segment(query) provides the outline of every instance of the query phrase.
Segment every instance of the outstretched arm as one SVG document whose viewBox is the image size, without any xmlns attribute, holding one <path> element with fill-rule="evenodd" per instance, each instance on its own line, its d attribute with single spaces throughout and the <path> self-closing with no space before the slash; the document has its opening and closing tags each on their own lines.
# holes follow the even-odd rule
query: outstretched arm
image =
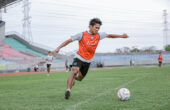
<svg viewBox="0 0 170 110">
<path fill-rule="evenodd" d="M 105 37 L 110 38 L 128 38 L 128 35 L 126 34 L 119 35 L 111 34 L 107 34 L 107 36 Z"/>
<path fill-rule="evenodd" d="M 62 47 L 64 47 L 73 41 L 72 40 L 71 38 L 69 39 L 64 42 L 53 51 L 51 52 L 54 54 L 58 53 Z"/>
</svg>

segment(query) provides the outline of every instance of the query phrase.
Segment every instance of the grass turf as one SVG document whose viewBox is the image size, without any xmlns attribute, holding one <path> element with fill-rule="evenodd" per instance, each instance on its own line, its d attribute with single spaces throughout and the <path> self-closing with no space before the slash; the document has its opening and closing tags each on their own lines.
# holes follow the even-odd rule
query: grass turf
<svg viewBox="0 0 170 110">
<path fill-rule="evenodd" d="M 0 76 L 0 110 L 170 110 L 170 66 L 163 66 L 162 68 L 154 67 L 136 67 L 117 67 L 108 69 L 104 69 L 90 70 L 84 80 L 81 82 L 76 81 L 75 85 L 71 92 L 71 96 L 69 100 L 64 100 L 64 91 L 65 93 L 67 79 L 70 73 L 63 72 L 55 73 L 51 73 L 50 77 L 45 74 L 18 75 L 14 76 Z M 117 90 L 123 87 L 127 88 L 131 91 L 131 96 L 130 100 L 126 101 L 120 101 L 117 97 Z"/>
</svg>

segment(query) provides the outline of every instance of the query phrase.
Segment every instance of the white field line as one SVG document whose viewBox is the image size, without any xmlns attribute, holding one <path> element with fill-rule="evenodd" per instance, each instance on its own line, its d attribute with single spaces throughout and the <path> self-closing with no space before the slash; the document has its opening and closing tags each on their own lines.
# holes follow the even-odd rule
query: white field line
<svg viewBox="0 0 170 110">
<path fill-rule="evenodd" d="M 145 75 L 145 76 L 138 78 L 135 79 L 127 82 L 118 86 L 118 87 L 108 90 L 98 94 L 95 96 L 90 97 L 83 101 L 81 101 L 65 109 L 66 110 L 76 110 L 76 108 L 83 104 L 88 102 L 92 100 L 101 96 L 105 96 L 104 95 L 109 93 L 113 90 L 118 90 L 120 88 L 124 87 L 137 81 L 146 77 L 147 76 L 149 75 Z"/>
</svg>

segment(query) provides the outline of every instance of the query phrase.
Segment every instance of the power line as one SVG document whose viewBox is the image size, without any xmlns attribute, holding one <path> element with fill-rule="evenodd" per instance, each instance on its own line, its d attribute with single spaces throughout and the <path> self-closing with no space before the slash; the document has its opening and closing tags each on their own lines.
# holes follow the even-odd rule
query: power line
<svg viewBox="0 0 170 110">
<path fill-rule="evenodd" d="M 156 11 L 154 11 L 150 9 L 151 10 L 147 9 L 143 10 L 145 9 L 140 10 L 142 9 L 138 10 L 134 9 L 120 9 L 122 8 L 116 9 L 118 8 L 112 7 L 111 9 L 107 7 L 108 8 L 104 7 L 103 6 L 103 4 L 99 2 L 97 2 L 97 4 L 96 3 L 94 7 L 94 5 L 92 2 L 91 4 L 92 0 L 89 5 L 88 1 L 87 3 L 82 3 L 82 1 L 80 2 L 76 1 L 72 2 L 74 1 L 65 1 L 61 0 L 63 1 L 56 1 L 46 2 L 38 1 L 37 4 L 47 6 L 47 4 L 51 6 L 56 6 L 56 5 L 65 7 L 70 8 L 68 7 L 72 8 L 75 7 L 73 8 L 78 8 L 83 9 L 81 8 L 88 10 L 96 7 L 96 5 L 99 7 L 100 5 L 102 8 L 100 9 L 106 9 L 107 11 L 112 10 L 122 11 L 127 12 L 127 11 L 130 12 L 138 12 L 136 13 L 142 12 L 147 13 L 145 12 L 159 13 Z M 33 2 L 36 3 L 36 2 L 37 1 Z M 64 9 L 66 8 L 61 8 Z"/>
</svg>

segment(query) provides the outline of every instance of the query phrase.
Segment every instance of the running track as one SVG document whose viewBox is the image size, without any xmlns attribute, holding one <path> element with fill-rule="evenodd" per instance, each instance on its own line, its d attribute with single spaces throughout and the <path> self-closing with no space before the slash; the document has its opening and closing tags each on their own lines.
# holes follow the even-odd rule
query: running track
<svg viewBox="0 0 170 110">
<path fill-rule="evenodd" d="M 41 71 L 39 72 L 23 72 L 9 73 L 0 73 L 0 76 L 6 76 L 19 75 L 30 74 L 34 74 L 47 73 L 47 71 Z M 105 68 L 106 69 L 111 68 L 113 67 L 105 67 L 101 68 L 90 68 L 90 70 L 102 69 Z M 56 70 L 54 71 L 50 71 L 53 72 L 65 72 L 65 70 Z"/>
<path fill-rule="evenodd" d="M 34 74 L 47 73 L 47 71 L 43 71 L 39 72 L 23 72 L 9 73 L 0 73 L 0 76 L 6 76 L 15 75 L 19 75 L 30 74 Z M 50 71 L 53 72 L 64 72 L 66 70 L 58 70 L 56 71 Z"/>
</svg>

